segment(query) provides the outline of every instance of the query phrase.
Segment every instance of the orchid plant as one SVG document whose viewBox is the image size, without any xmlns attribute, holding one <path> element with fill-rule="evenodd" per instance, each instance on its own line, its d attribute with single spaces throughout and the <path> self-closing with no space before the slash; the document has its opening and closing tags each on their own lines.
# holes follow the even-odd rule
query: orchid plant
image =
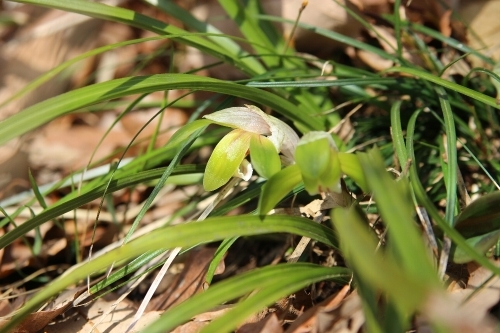
<svg viewBox="0 0 500 333">
<path fill-rule="evenodd" d="M 212 191 L 224 185 L 233 177 L 249 180 L 255 168 L 261 177 L 268 179 L 284 179 L 286 183 L 278 182 L 283 189 L 288 190 L 303 182 L 307 192 L 312 195 L 324 192 L 341 192 L 340 180 L 343 172 L 347 174 L 342 168 L 342 160 L 348 164 L 352 164 L 354 155 L 341 157 L 330 133 L 318 131 L 309 132 L 300 139 L 292 128 L 280 120 L 264 112 L 256 106 L 248 105 L 244 107 L 231 107 L 203 117 L 211 123 L 233 128 L 216 146 L 209 160 L 205 171 L 203 183 L 205 190 Z M 283 197 L 277 195 L 274 200 L 268 201 L 274 204 Z M 267 213 L 267 206 L 261 210 L 261 214 Z M 250 155 L 251 163 L 245 158 Z M 363 183 L 362 177 L 356 177 Z"/>
</svg>

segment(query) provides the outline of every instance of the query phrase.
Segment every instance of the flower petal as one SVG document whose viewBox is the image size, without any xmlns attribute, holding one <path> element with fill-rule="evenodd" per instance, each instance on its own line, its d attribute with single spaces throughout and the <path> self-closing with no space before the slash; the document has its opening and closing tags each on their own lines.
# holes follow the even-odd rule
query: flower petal
<svg viewBox="0 0 500 333">
<path fill-rule="evenodd" d="M 270 140 L 263 136 L 259 135 L 253 135 L 250 142 L 250 155 L 252 163 L 257 172 L 264 178 L 269 179 L 271 176 L 280 171 L 281 167 L 281 164 L 277 149 Z"/>
<path fill-rule="evenodd" d="M 214 123 L 228 127 L 241 129 L 246 131 L 263 135 L 271 135 L 271 130 L 267 120 L 268 115 L 256 107 L 251 108 L 247 106 L 243 107 L 233 107 L 218 111 L 204 116 L 207 119 Z"/>
<path fill-rule="evenodd" d="M 235 129 L 222 138 L 215 148 L 211 155 L 206 167 L 203 181 L 203 185 L 206 191 L 212 191 L 222 186 L 238 171 L 239 167 L 248 151 L 252 134 L 239 129 Z"/>
<path fill-rule="evenodd" d="M 268 116 L 269 118 L 269 123 L 271 130 L 272 135 L 268 137 L 282 154 L 286 157 L 283 160 L 286 165 L 292 164 L 294 160 L 294 155 L 299 139 L 298 135 L 296 133 L 290 126 L 278 119 L 272 116 Z"/>
<path fill-rule="evenodd" d="M 330 134 L 326 132 L 309 132 L 300 139 L 295 152 L 295 160 L 300 169 L 305 188 L 311 195 L 321 192 L 340 192 L 341 167 L 339 162 L 337 148 Z"/>
</svg>

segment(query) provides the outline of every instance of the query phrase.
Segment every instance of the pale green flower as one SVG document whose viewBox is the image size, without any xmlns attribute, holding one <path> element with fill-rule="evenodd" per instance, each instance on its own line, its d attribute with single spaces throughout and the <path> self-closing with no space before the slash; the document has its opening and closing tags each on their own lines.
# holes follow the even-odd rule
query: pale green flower
<svg viewBox="0 0 500 333">
<path fill-rule="evenodd" d="M 326 132 L 313 131 L 304 135 L 299 141 L 295 151 L 295 161 L 299 168 L 301 173 L 305 188 L 311 195 L 323 192 L 334 192 L 341 193 L 340 179 L 342 174 L 340 161 L 338 155 L 338 149 L 330 134 Z"/>
<path fill-rule="evenodd" d="M 207 164 L 203 182 L 204 188 L 208 191 L 215 190 L 228 182 L 231 177 L 235 176 L 248 180 L 252 174 L 252 165 L 262 177 L 269 178 L 281 169 L 279 153 L 282 153 L 281 159 L 285 165 L 293 163 L 295 149 L 299 139 L 296 133 L 288 125 L 276 118 L 265 113 L 257 107 L 248 105 L 244 107 L 234 107 L 215 112 L 204 117 L 213 123 L 235 129 L 227 134 L 216 146 Z M 250 151 L 251 165 L 244 159 Z"/>
</svg>

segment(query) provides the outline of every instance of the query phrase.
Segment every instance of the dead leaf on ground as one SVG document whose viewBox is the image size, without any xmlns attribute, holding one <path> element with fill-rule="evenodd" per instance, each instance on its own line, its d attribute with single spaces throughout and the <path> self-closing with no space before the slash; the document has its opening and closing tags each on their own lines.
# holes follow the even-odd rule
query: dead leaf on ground
<svg viewBox="0 0 500 333">
<path fill-rule="evenodd" d="M 73 290 L 65 291 L 60 295 L 51 303 L 44 310 L 32 313 L 25 318 L 22 323 L 18 325 L 14 331 L 16 333 L 35 333 L 40 331 L 50 323 L 57 317 L 65 312 L 72 306 L 72 302 L 76 297 L 84 291 L 80 287 L 80 290 Z M 0 321 L 0 326 L 3 325 Z"/>
<path fill-rule="evenodd" d="M 67 173 L 86 166 L 90 159 L 99 142 L 106 132 L 106 128 L 96 126 L 80 125 L 74 126 L 69 122 L 67 118 L 59 118 L 49 124 L 35 137 L 28 150 L 30 163 L 32 167 L 39 168 L 43 167 L 55 170 L 62 170 Z M 127 146 L 130 141 L 130 136 L 123 131 L 115 127 L 111 131 L 106 138 L 96 151 L 93 161 L 97 161 L 108 156 L 117 148 Z"/>
<path fill-rule="evenodd" d="M 346 285 L 336 294 L 311 308 L 298 318 L 291 325 L 286 331 L 286 333 L 307 333 L 311 332 L 320 333 L 324 333 L 329 332 L 334 333 L 338 332 L 347 333 L 357 333 L 365 321 L 360 297 L 356 292 L 352 292 L 349 296 L 345 297 L 351 288 Z"/>
<path fill-rule="evenodd" d="M 190 251 L 183 270 L 180 274 L 176 275 L 173 282 L 169 286 L 162 294 L 156 297 L 148 304 L 147 311 L 156 310 L 164 310 L 180 303 L 197 293 L 203 290 L 203 286 L 205 282 L 205 275 L 208 269 L 209 264 L 213 258 L 216 249 L 205 247 Z"/>
<path fill-rule="evenodd" d="M 500 1 L 484 0 L 462 0 L 459 13 L 475 34 L 469 33 L 468 37 L 470 46 L 474 49 L 479 50 L 480 52 L 496 59 L 500 59 L 500 20 L 498 19 L 500 11 Z M 475 57 L 470 57 L 470 61 L 472 61 L 475 66 L 484 66 L 480 60 Z"/>
<path fill-rule="evenodd" d="M 445 294 L 436 291 L 431 294 L 422 312 L 425 316 L 425 319 L 420 318 L 416 325 L 426 325 L 426 318 L 430 318 L 431 322 L 435 322 L 440 323 L 448 327 L 451 331 L 459 333 L 495 333 L 499 323 L 489 314 L 489 310 L 499 302 L 500 296 L 500 280 L 496 275 L 480 289 L 477 289 L 492 276 L 491 271 L 479 266 L 475 263 L 471 263 L 466 266 L 470 275 L 467 285 L 465 289 L 455 287 L 450 293 Z M 494 264 L 499 265 L 499 261 Z"/>
<path fill-rule="evenodd" d="M 89 333 L 93 332 L 124 333 L 132 321 L 133 317 L 137 310 L 132 301 L 125 300 L 115 305 L 120 296 L 115 293 L 111 293 L 106 295 L 87 306 L 83 307 L 78 307 L 72 315 L 64 320 L 46 327 L 43 333 Z M 152 311 L 144 314 L 139 320 L 135 326 L 133 332 L 137 332 L 144 328 L 159 318 L 161 313 L 156 311 Z M 103 314 L 111 307 L 115 307 L 111 313 L 107 317 L 103 318 Z"/>
<path fill-rule="evenodd" d="M 264 318 L 264 319 L 258 322 L 252 323 L 248 323 L 241 326 L 236 332 L 239 333 L 280 333 L 284 332 L 281 323 L 276 314 L 272 313 Z"/>
</svg>

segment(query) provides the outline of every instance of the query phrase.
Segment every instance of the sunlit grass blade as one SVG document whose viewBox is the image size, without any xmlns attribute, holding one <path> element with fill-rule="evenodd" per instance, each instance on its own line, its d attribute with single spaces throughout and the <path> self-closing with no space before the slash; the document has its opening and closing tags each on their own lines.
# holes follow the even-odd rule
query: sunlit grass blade
<svg viewBox="0 0 500 333">
<path fill-rule="evenodd" d="M 471 48 L 467 45 L 453 38 L 444 36 L 444 35 L 437 31 L 429 28 L 420 24 L 419 24 L 406 21 L 401 23 L 406 27 L 410 28 L 415 31 L 422 33 L 438 40 L 462 52 L 466 53 L 471 54 L 477 57 L 488 64 L 493 65 L 494 63 L 493 59 Z"/>
<path fill-rule="evenodd" d="M 401 267 L 400 265 L 389 252 L 376 251 L 377 241 L 375 237 L 363 223 L 355 209 L 335 208 L 332 214 L 332 220 L 335 228 L 338 232 L 341 243 L 341 250 L 349 263 L 358 279 L 362 279 L 365 285 L 369 286 L 374 290 L 381 290 L 386 295 L 405 312 L 409 315 L 420 307 L 432 288 L 436 286 L 433 282 L 435 278 L 430 281 L 420 279 Z"/>
<path fill-rule="evenodd" d="M 169 0 L 144 0 L 147 2 L 171 15 L 193 29 L 200 32 L 205 32 L 217 34 L 222 36 L 224 34 L 212 25 L 208 23 L 200 21 L 188 11 L 180 7 L 175 3 Z M 248 62 L 247 66 L 254 69 L 258 73 L 264 73 L 265 69 L 257 59 L 253 57 L 246 57 L 250 55 L 231 39 L 218 37 L 208 36 L 208 37 L 213 43 L 217 44 L 231 54 L 238 54 L 240 57 L 242 62 Z"/>
<path fill-rule="evenodd" d="M 234 237 L 232 238 L 226 239 L 222 241 L 215 253 L 213 258 L 205 275 L 205 283 L 209 286 L 212 282 L 213 277 L 217 268 L 224 258 L 227 253 L 227 252 L 232 245 L 238 238 L 239 237 Z"/>
<path fill-rule="evenodd" d="M 198 313 L 209 310 L 218 305 L 244 295 L 258 289 L 265 288 L 259 292 L 260 296 L 254 295 L 236 306 L 228 315 L 205 329 L 210 332 L 225 332 L 230 331 L 251 313 L 276 300 L 314 282 L 332 279 L 342 282 L 347 282 L 350 273 L 348 269 L 335 267 L 329 268 L 312 264 L 300 263 L 293 264 L 283 264 L 256 269 L 241 275 L 216 284 L 209 288 L 206 292 L 194 296 L 189 300 L 166 312 L 157 322 L 146 328 L 143 332 L 163 332 L 168 331 L 185 322 Z M 277 275 L 281 278 L 276 279 Z"/>
<path fill-rule="evenodd" d="M 393 60 L 394 61 L 398 61 L 397 57 L 388 53 L 381 49 L 358 40 L 341 34 L 337 32 L 322 28 L 312 25 L 300 22 L 299 21 L 298 26 L 306 30 L 312 31 L 318 34 L 347 45 L 353 46 L 353 47 L 371 52 L 385 59 Z M 259 15 L 260 19 L 291 24 L 294 24 L 294 21 L 278 17 L 266 15 Z"/>
<path fill-rule="evenodd" d="M 254 43 L 253 46 L 256 52 L 262 54 L 269 54 L 269 50 L 276 50 L 277 44 L 280 44 L 278 40 L 272 40 L 270 39 L 273 35 L 276 39 L 279 35 L 275 33 L 271 35 L 267 34 L 259 27 L 259 23 L 255 15 L 251 15 L 249 7 L 256 6 L 256 0 L 252 0 L 243 5 L 242 3 L 234 1 L 219 1 L 220 5 L 223 7 L 227 14 L 238 26 L 241 32 L 245 37 L 245 38 Z M 271 68 L 279 64 L 280 59 L 275 56 L 265 56 L 261 58 L 267 65 L 270 69 Z"/>
<path fill-rule="evenodd" d="M 268 92 L 230 82 L 187 74 L 159 74 L 148 76 L 123 78 L 96 84 L 78 89 L 52 98 L 30 107 L 0 122 L 0 144 L 4 144 L 14 137 L 21 135 L 57 117 L 90 105 L 100 102 L 134 94 L 175 89 L 191 89 L 217 92 L 247 99 L 270 107 L 287 117 L 311 129 L 320 128 L 321 124 L 319 119 L 307 116 L 300 108 L 283 98 Z"/>
<path fill-rule="evenodd" d="M 165 167 L 161 169 L 151 170 L 138 173 L 134 175 L 129 175 L 122 177 L 119 176 L 110 182 L 109 186 L 105 183 L 90 189 L 86 192 L 79 195 L 75 192 L 72 193 L 73 198 L 64 198 L 57 203 L 48 208 L 41 213 L 0 237 L 0 248 L 3 248 L 29 231 L 42 224 L 65 213 L 81 206 L 103 196 L 105 192 L 109 193 L 131 186 L 160 178 L 165 171 Z M 194 172 L 195 173 L 203 172 L 204 166 L 187 165 L 177 167 L 172 173 L 172 175 Z"/>
<path fill-rule="evenodd" d="M 410 168 L 410 179 L 412 187 L 418 202 L 423 206 L 440 229 L 449 236 L 454 243 L 467 255 L 468 261 L 473 260 L 500 276 L 500 269 L 494 265 L 481 253 L 474 249 L 460 233 L 454 228 L 453 228 L 443 219 L 435 206 L 429 198 L 420 180 L 419 181 L 416 165 L 417 161 L 415 159 L 413 138 L 417 119 L 421 112 L 422 111 L 415 111 L 412 115 L 408 124 L 407 131 L 407 150 L 408 156 L 412 161 Z"/>
<path fill-rule="evenodd" d="M 420 279 L 426 280 L 429 283 L 435 282 L 435 273 L 429 259 L 422 239 L 413 220 L 415 213 L 412 206 L 408 183 L 405 178 L 401 179 L 397 182 L 389 176 L 385 170 L 383 161 L 379 151 L 373 148 L 368 154 L 359 154 L 359 159 L 370 189 L 373 193 L 378 209 L 384 222 L 389 229 L 390 240 L 401 259 L 401 264 L 407 272 Z M 398 198 L 396 203 L 394 198 Z"/>
<path fill-rule="evenodd" d="M 393 142 L 395 152 L 398 159 L 401 170 L 404 169 L 408 160 L 402 128 L 401 121 L 401 107 L 402 101 L 395 101 L 391 108 L 391 134 Z"/>
<path fill-rule="evenodd" d="M 432 82 L 438 85 L 451 90 L 467 96 L 472 98 L 487 105 L 491 106 L 497 109 L 500 109 L 500 105 L 498 105 L 495 98 L 486 95 L 471 89 L 452 82 L 446 80 L 422 70 L 413 68 L 405 67 L 393 67 L 384 71 L 386 73 L 404 73 L 412 75 L 424 80 Z"/>
<path fill-rule="evenodd" d="M 64 0 L 17 0 L 16 2 L 32 4 L 82 14 L 88 16 L 122 23 L 143 29 L 162 35 L 169 34 L 189 34 L 185 30 L 130 10 L 122 8 L 109 6 L 101 3 L 79 0 L 74 0 L 70 1 Z M 255 63 L 242 61 L 237 53 L 233 54 L 229 53 L 230 50 L 224 49 L 211 41 L 199 36 L 187 36 L 179 39 L 183 43 L 197 48 L 216 57 L 235 64 L 242 69 L 248 74 L 254 75 L 259 73 L 260 69 Z"/>
<path fill-rule="evenodd" d="M 91 295 L 95 294 L 121 279 L 134 272 L 145 265 L 154 258 L 161 254 L 165 252 L 164 250 L 157 250 L 155 251 L 149 251 L 141 255 L 127 264 L 108 275 L 106 278 L 100 281 L 94 285 L 89 289 L 89 294 Z"/>
<path fill-rule="evenodd" d="M 268 180 L 262 188 L 262 192 L 259 198 L 259 202 L 257 210 L 259 215 L 265 215 L 288 194 L 291 190 L 302 182 L 302 179 L 299 168 L 294 164 L 283 169 Z"/>
<path fill-rule="evenodd" d="M 445 174 L 447 187 L 445 219 L 450 225 L 454 225 L 454 217 L 456 213 L 456 201 L 457 199 L 456 194 L 457 190 L 456 186 L 457 182 L 457 160 L 456 137 L 455 127 L 453 113 L 450 106 L 446 92 L 441 87 L 437 87 L 436 90 L 438 94 L 443 114 L 447 144 L 446 150 L 447 154 L 447 173 Z"/>
<path fill-rule="evenodd" d="M 170 249 L 178 247 L 186 248 L 191 246 L 238 236 L 246 236 L 273 233 L 289 233 L 309 237 L 332 247 L 336 248 L 336 240 L 331 229 L 313 222 L 305 218 L 289 216 L 268 216 L 264 218 L 257 216 L 234 216 L 226 217 L 210 218 L 203 222 L 179 225 L 171 227 L 160 228 L 150 233 L 131 241 L 124 245 L 101 256 L 77 266 L 49 284 L 24 305 L 17 315 L 2 329 L 9 331 L 26 315 L 32 312 L 43 302 L 68 286 L 77 283 L 91 273 L 107 267 L 116 261 L 138 256 L 146 252 L 161 249 Z"/>
<path fill-rule="evenodd" d="M 191 135 L 181 146 L 178 152 L 167 167 L 150 194 L 144 203 L 126 235 L 123 241 L 125 243 L 131 238 L 135 230 L 146 213 L 152 204 L 154 200 L 158 194 L 165 184 L 165 183 L 172 173 L 196 138 L 200 135 L 204 128 L 200 128 Z"/>
<path fill-rule="evenodd" d="M 249 287 L 252 286 L 259 291 L 238 304 L 231 310 L 223 316 L 214 320 L 210 324 L 203 328 L 202 332 L 228 332 L 235 329 L 246 319 L 266 306 L 268 306 L 280 299 L 314 283 L 327 280 L 332 280 L 338 283 L 347 283 L 351 273 L 349 269 L 341 267 L 333 267 L 329 268 L 325 267 L 319 268 L 319 265 L 310 265 L 304 264 L 308 266 L 303 267 L 299 266 L 294 270 L 290 270 L 288 274 L 277 272 L 281 278 L 275 279 L 270 278 L 267 283 L 259 281 L 254 281 L 254 283 L 248 283 Z M 285 266 L 294 266 L 298 263 L 290 263 Z"/>
</svg>

